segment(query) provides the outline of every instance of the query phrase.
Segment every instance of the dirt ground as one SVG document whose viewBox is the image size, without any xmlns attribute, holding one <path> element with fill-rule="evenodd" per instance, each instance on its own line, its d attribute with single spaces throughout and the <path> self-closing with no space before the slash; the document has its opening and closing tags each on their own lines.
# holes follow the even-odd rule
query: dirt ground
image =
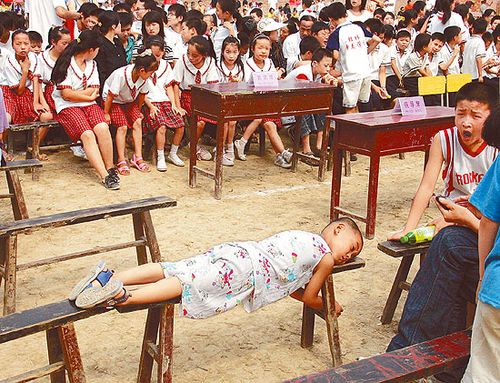
<svg viewBox="0 0 500 383">
<path fill-rule="evenodd" d="M 34 182 L 29 175 L 20 174 L 29 212 L 32 217 L 167 194 L 178 201 L 178 207 L 153 211 L 152 215 L 163 259 L 177 260 L 194 255 L 216 244 L 231 240 L 258 240 L 283 230 L 296 229 L 319 232 L 328 221 L 330 198 L 331 172 L 322 184 L 316 180 L 316 169 L 301 163 L 296 174 L 272 165 L 273 156 L 270 148 L 264 157 L 257 157 L 255 144 L 246 162 L 237 161 L 234 167 L 224 169 L 223 200 L 213 199 L 213 182 L 198 176 L 198 188 L 192 189 L 187 186 L 187 169 L 170 166 L 166 173 L 141 174 L 134 170 L 130 177 L 122 177 L 121 191 L 106 191 L 97 181 L 96 175 L 86 162 L 73 157 L 69 152 L 52 153 L 42 169 L 40 181 Z M 325 325 L 317 319 L 313 348 L 300 348 L 301 304 L 288 297 L 249 315 L 241 308 L 204 320 L 176 319 L 174 335 L 174 382 L 274 382 L 329 368 L 331 364 Z M 423 152 L 407 154 L 405 161 L 391 155 L 381 161 L 376 238 L 366 242 L 361 256 L 368 262 L 366 268 L 335 275 L 336 296 L 346 309 L 339 320 L 343 358 L 347 362 L 384 351 L 397 326 L 397 322 L 382 327 L 379 319 L 397 268 L 399 261 L 377 251 L 376 244 L 403 224 L 422 172 Z M 88 382 L 135 382 L 146 312 L 127 314 L 111 313 L 75 323 Z M 134 249 L 99 255 L 18 272 L 17 310 L 22 310 L 64 299 L 76 281 L 102 257 L 115 270 L 134 266 L 136 259 Z M 133 236 L 131 216 L 62 228 L 40 231 L 19 237 L 19 263 L 85 249 L 89 247 L 131 240 Z M 0 379 L 46 364 L 45 335 L 41 333 L 0 345 Z M 368 159 L 362 156 L 353 166 L 352 176 L 343 179 L 342 205 L 352 211 L 364 211 L 366 202 Z M 12 220 L 12 212 L 6 199 L 0 204 L 0 222 Z M 399 319 L 405 297 L 404 293 L 394 319 Z M 424 222 L 437 213 L 436 208 L 430 208 Z M 2 178 L 0 188 L 7 189 Z"/>
</svg>

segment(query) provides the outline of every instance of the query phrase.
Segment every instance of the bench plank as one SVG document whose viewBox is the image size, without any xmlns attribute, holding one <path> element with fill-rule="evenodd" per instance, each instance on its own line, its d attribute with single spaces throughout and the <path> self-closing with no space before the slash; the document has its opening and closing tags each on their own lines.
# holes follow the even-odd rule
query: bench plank
<svg viewBox="0 0 500 383">
<path fill-rule="evenodd" d="M 85 209 L 22 220 L 0 224 L 0 236 L 4 236 L 10 234 L 16 234 L 41 228 L 54 227 L 77 224 L 115 216 L 118 216 L 167 207 L 176 206 L 176 201 L 168 197 L 163 196 L 131 201 L 124 203 L 110 205 L 94 208 Z"/>
<path fill-rule="evenodd" d="M 333 270 L 333 274 L 365 267 L 366 263 L 364 259 L 358 256 L 343 264 L 339 265 L 335 265 Z"/>
<path fill-rule="evenodd" d="M 42 122 L 38 121 L 34 122 L 19 124 L 14 124 L 10 125 L 8 129 L 13 132 L 17 132 L 21 131 L 32 130 L 35 128 L 48 128 L 61 127 L 60 123 L 54 120 L 50 120 L 52 121 Z"/>
<path fill-rule="evenodd" d="M 398 241 L 386 241 L 378 244 L 377 247 L 379 250 L 389 255 L 389 256 L 397 258 L 402 257 L 424 253 L 426 253 L 429 247 L 431 242 L 426 242 L 413 245 L 403 244 Z"/>
<path fill-rule="evenodd" d="M 11 171 L 24 169 L 36 167 L 42 167 L 42 162 L 36 159 L 30 159 L 28 160 L 21 160 L 11 161 L 7 162 L 5 166 L 0 166 L 0 171 Z"/>
<path fill-rule="evenodd" d="M 469 355 L 471 331 L 467 330 L 459 332 L 401 349 L 340 366 L 336 368 L 321 372 L 285 381 L 284 383 L 378 383 L 386 382 L 401 383 L 406 382 L 440 373 L 453 367 L 465 361 Z"/>
</svg>

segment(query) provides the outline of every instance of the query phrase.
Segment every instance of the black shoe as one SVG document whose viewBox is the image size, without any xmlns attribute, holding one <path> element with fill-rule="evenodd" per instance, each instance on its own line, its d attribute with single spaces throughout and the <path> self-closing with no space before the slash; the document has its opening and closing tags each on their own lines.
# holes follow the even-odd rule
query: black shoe
<svg viewBox="0 0 500 383">
<path fill-rule="evenodd" d="M 107 175 L 103 181 L 102 181 L 105 188 L 112 190 L 116 190 L 120 189 L 120 183 L 118 178 L 118 180 L 113 177 L 114 176 L 109 175 L 108 176 Z"/>
<path fill-rule="evenodd" d="M 115 182 L 119 184 L 120 183 L 120 179 L 117 170 L 115 168 L 111 168 L 107 170 L 108 174 Z"/>
</svg>

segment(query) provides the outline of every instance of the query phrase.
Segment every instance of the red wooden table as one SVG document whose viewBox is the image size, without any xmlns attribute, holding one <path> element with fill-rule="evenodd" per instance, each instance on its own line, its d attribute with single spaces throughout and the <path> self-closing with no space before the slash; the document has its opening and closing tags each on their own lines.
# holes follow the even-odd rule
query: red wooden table
<svg viewBox="0 0 500 383">
<path fill-rule="evenodd" d="M 431 138 L 440 130 L 454 126 L 454 108 L 440 107 L 427 107 L 427 114 L 423 116 L 410 116 L 392 115 L 390 111 L 381 111 L 364 113 L 337 115 L 331 117 L 336 121 L 333 147 L 334 155 L 334 166 L 332 180 L 330 219 L 337 219 L 340 213 L 366 223 L 366 238 L 373 239 L 375 231 L 377 198 L 380 157 L 389 155 L 422 150 L 428 152 L 430 146 Z M 351 212 L 340 207 L 340 197 L 342 170 L 342 151 L 344 151 L 370 156 L 370 161 L 367 208 L 366 217 Z"/>
<path fill-rule="evenodd" d="M 192 111 L 190 123 L 190 149 L 189 186 L 196 187 L 196 174 L 203 175 L 215 181 L 215 198 L 220 200 L 222 192 L 222 174 L 223 128 L 225 121 L 250 120 L 262 118 L 276 118 L 284 116 L 296 116 L 294 154 L 292 162 L 292 171 L 296 169 L 298 156 L 298 147 L 300 140 L 300 116 L 308 114 L 330 113 L 333 99 L 333 86 L 307 81 L 283 81 L 278 81 L 278 88 L 274 89 L 258 90 L 254 86 L 244 82 L 197 85 L 192 87 Z M 216 151 L 215 172 L 211 172 L 197 166 L 196 147 L 197 143 L 196 122 L 199 116 L 204 117 L 217 122 L 216 140 L 217 144 Z M 326 118 L 318 177 L 321 181 L 325 170 L 327 146 L 330 124 L 330 119 Z"/>
</svg>

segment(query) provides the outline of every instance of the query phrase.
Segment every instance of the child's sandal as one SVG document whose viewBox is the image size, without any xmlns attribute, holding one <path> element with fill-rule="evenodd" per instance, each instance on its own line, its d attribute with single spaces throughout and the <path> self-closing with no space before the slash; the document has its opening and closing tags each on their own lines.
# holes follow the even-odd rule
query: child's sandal
<svg viewBox="0 0 500 383">
<path fill-rule="evenodd" d="M 80 308 L 86 309 L 94 307 L 99 305 L 112 299 L 121 291 L 123 287 L 123 283 L 118 280 L 110 280 L 105 286 L 101 287 L 100 286 L 96 287 L 94 286 L 83 290 L 83 292 L 77 297 L 75 301 L 75 305 Z"/>
<path fill-rule="evenodd" d="M 135 153 L 132 157 L 131 161 L 130 161 L 132 165 L 142 172 L 150 172 L 150 169 L 146 162 L 144 161 L 142 157 L 136 157 Z"/>
<path fill-rule="evenodd" d="M 112 309 L 116 306 L 121 304 L 125 302 L 131 297 L 131 293 L 130 293 L 123 287 L 122 286 L 122 290 L 123 294 L 119 297 L 116 297 L 116 296 L 108 300 L 104 305 L 107 309 Z"/>
<path fill-rule="evenodd" d="M 96 267 L 90 271 L 90 273 L 76 284 L 70 293 L 68 297 L 69 300 L 73 301 L 86 289 L 92 287 L 92 283 L 97 280 L 101 286 L 101 287 L 105 286 L 109 281 L 114 273 L 114 270 L 105 270 L 105 261 L 100 261 Z"/>
<path fill-rule="evenodd" d="M 117 172 L 121 175 L 125 176 L 130 175 L 130 168 L 126 160 L 124 160 L 117 163 Z"/>
</svg>

